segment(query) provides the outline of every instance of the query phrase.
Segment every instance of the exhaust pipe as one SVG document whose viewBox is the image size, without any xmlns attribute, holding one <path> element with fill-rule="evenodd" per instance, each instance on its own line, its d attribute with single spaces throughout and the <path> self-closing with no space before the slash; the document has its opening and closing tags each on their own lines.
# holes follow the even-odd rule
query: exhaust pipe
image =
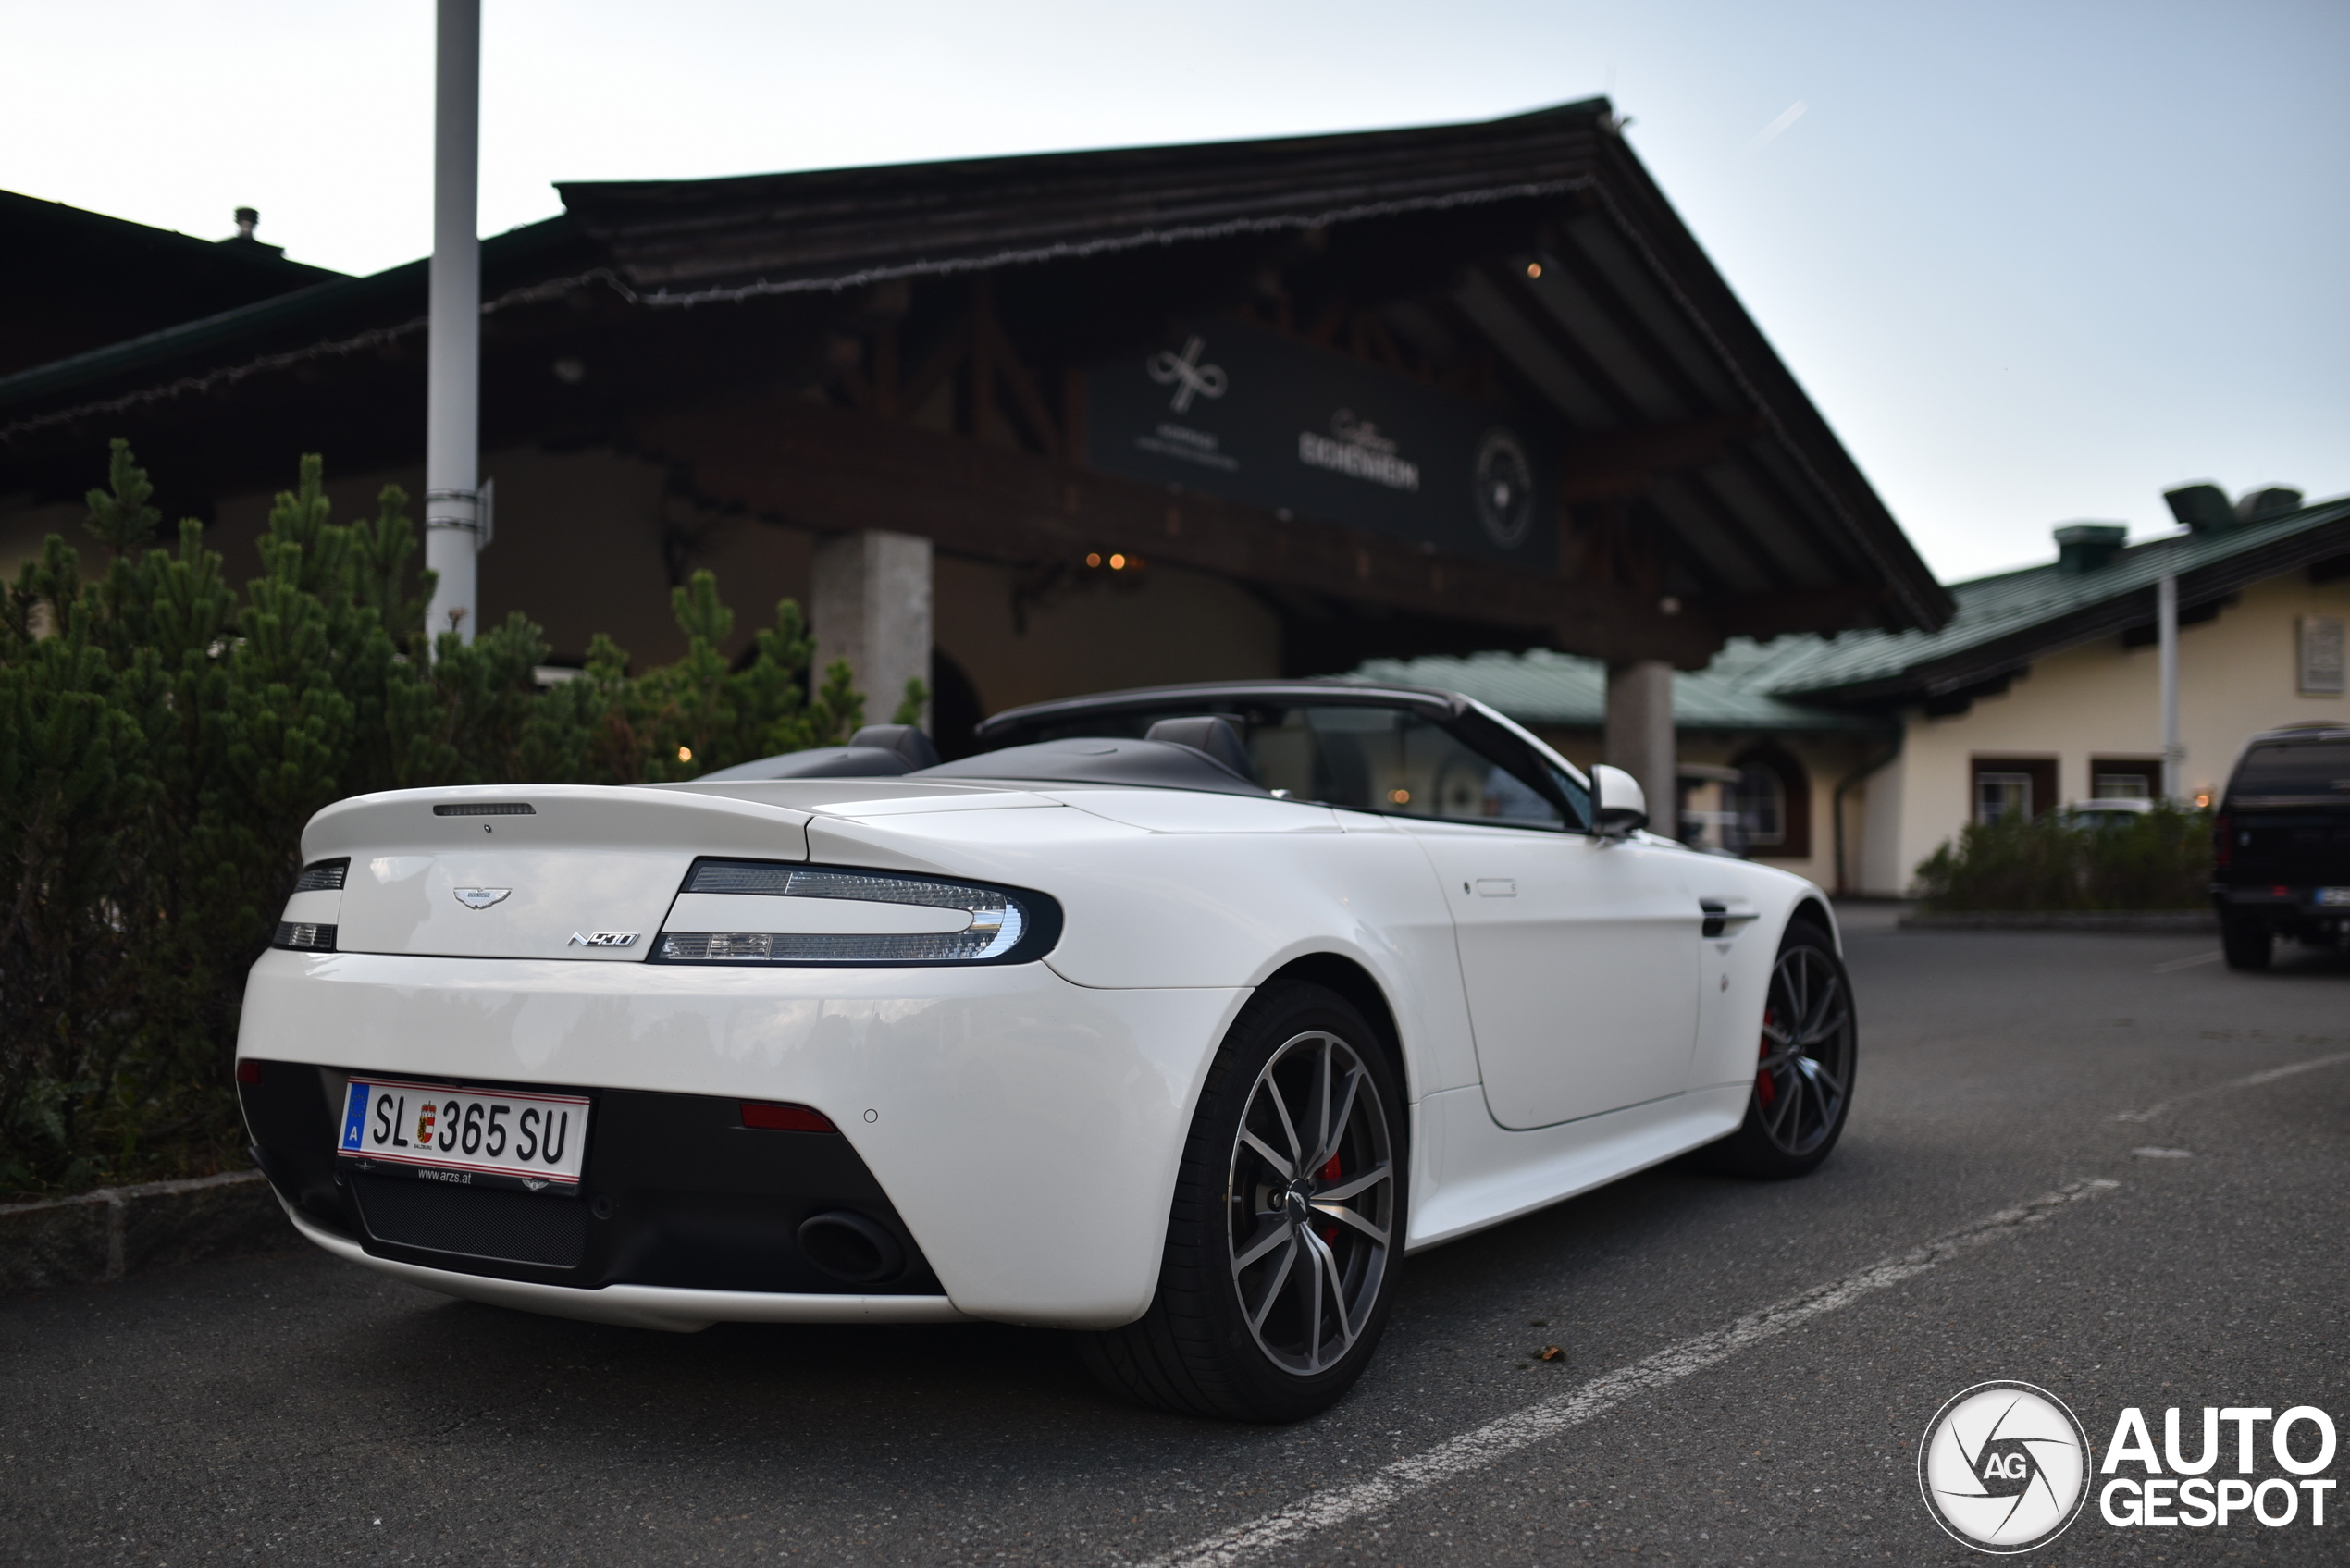
<svg viewBox="0 0 2350 1568">
<path fill-rule="evenodd" d="M 874 1221 L 852 1211 L 835 1210 L 817 1214 L 803 1221 L 798 1231 L 798 1242 L 809 1259 L 823 1271 L 849 1283 L 871 1284 L 884 1282 L 900 1275 L 906 1264 L 903 1250 L 894 1236 Z"/>
</svg>

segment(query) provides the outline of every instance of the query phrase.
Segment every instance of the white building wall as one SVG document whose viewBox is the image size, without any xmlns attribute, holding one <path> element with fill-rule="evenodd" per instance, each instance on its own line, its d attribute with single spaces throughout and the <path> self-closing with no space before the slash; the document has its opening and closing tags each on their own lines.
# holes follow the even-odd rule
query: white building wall
<svg viewBox="0 0 2350 1568">
<path fill-rule="evenodd" d="M 1902 753 L 1869 777 L 1863 791 L 1857 890 L 1873 895 L 1898 894 L 1907 886 L 1910 866 L 1900 859 L 1903 846 L 1901 834 L 1908 795 L 1911 759 L 1906 740 Z"/>
<path fill-rule="evenodd" d="M 2158 758 L 2161 747 L 2158 657 L 2154 645 L 2126 649 L 2117 636 L 2040 660 L 2003 695 L 1976 700 L 1965 714 L 1942 719 L 1909 713 L 1902 758 L 1872 779 L 1868 793 L 1864 889 L 1876 895 L 1908 892 L 1917 865 L 1970 819 L 1972 760 L 1978 757 L 2048 758 L 2057 763 L 2059 798 L 2068 802 L 2091 795 L 2090 759 L 2100 757 Z M 2247 738 L 2261 731 L 2297 722 L 2350 722 L 2350 698 L 2304 697 L 2297 692 L 2297 617 L 2307 613 L 2350 616 L 2350 578 L 2317 585 L 2296 572 L 2255 585 L 2213 621 L 2182 628 L 2180 649 L 2182 782 L 2188 796 L 2216 797 Z"/>
</svg>

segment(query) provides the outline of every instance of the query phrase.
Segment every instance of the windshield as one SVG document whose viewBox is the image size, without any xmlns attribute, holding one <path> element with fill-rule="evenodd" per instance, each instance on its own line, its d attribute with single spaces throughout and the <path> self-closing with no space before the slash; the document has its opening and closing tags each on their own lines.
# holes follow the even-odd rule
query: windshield
<svg viewBox="0 0 2350 1568">
<path fill-rule="evenodd" d="M 2245 756 L 2230 784 L 2229 796 L 2281 796 L 2335 799 L 2350 806 L 2350 742 L 2327 740 L 2323 742 L 2270 744 L 2253 747 Z"/>
<path fill-rule="evenodd" d="M 1249 753 L 1260 784 L 1294 798 L 1388 814 L 1558 830 L 1586 826 L 1579 809 L 1571 821 L 1561 802 L 1579 802 L 1585 793 L 1574 781 L 1519 754 L 1517 747 L 1496 744 L 1489 755 L 1440 724 L 1407 710 L 1357 704 L 1210 710 L 1233 723 Z M 1201 715 L 1199 706 L 1090 715 L 1024 731 L 1022 738 L 1041 741 L 1086 736 L 1141 736 L 1159 720 Z"/>
</svg>

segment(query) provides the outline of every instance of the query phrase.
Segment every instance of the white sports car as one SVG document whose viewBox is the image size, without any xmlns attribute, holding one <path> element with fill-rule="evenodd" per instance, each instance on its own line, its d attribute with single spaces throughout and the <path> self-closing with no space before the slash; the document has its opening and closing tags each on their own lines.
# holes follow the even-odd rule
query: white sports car
<svg viewBox="0 0 2350 1568">
<path fill-rule="evenodd" d="M 1040 705 L 991 719 L 982 754 L 942 766 L 920 732 L 879 725 L 845 747 L 769 759 L 681 785 L 420 789 L 343 800 L 309 822 L 300 884 L 248 985 L 236 1074 L 256 1157 L 301 1232 L 336 1254 L 445 1293 L 570 1317 L 682 1330 L 721 1320 L 919 1322 L 977 1318 L 1082 1329 L 1089 1364 L 1114 1388 L 1177 1411 L 1292 1420 L 1336 1400 L 1374 1352 L 1404 1257 L 1701 1146 L 1751 1175 L 1797 1175 L 1826 1157 L 1849 1109 L 1857 1040 L 1828 901 L 1800 878 L 1650 836 L 1637 784 L 1607 767 L 1589 780 L 1527 732 L 1469 698 L 1420 689 L 1299 682 L 1166 687 Z"/>
</svg>

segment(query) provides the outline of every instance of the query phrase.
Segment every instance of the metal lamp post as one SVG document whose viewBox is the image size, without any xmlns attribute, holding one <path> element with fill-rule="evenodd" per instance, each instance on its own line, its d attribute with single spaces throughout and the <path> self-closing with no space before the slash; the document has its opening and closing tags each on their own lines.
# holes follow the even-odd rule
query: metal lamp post
<svg viewBox="0 0 2350 1568">
<path fill-rule="evenodd" d="M 2171 565 L 2170 546 L 2165 546 L 2162 575 L 2158 584 L 2158 624 L 2161 731 L 2162 735 L 2161 798 L 2167 802 L 2176 803 L 2182 795 L 2181 766 L 2184 753 L 2180 739 L 2178 670 L 2178 610 L 2176 576 Z"/>
<path fill-rule="evenodd" d="M 438 575 L 427 616 L 428 634 L 453 631 L 468 644 L 477 627 L 476 554 L 489 535 L 487 497 L 478 480 L 480 267 L 477 219 L 480 0 L 437 0 L 434 236 L 430 263 L 426 475 L 426 565 Z"/>
</svg>

